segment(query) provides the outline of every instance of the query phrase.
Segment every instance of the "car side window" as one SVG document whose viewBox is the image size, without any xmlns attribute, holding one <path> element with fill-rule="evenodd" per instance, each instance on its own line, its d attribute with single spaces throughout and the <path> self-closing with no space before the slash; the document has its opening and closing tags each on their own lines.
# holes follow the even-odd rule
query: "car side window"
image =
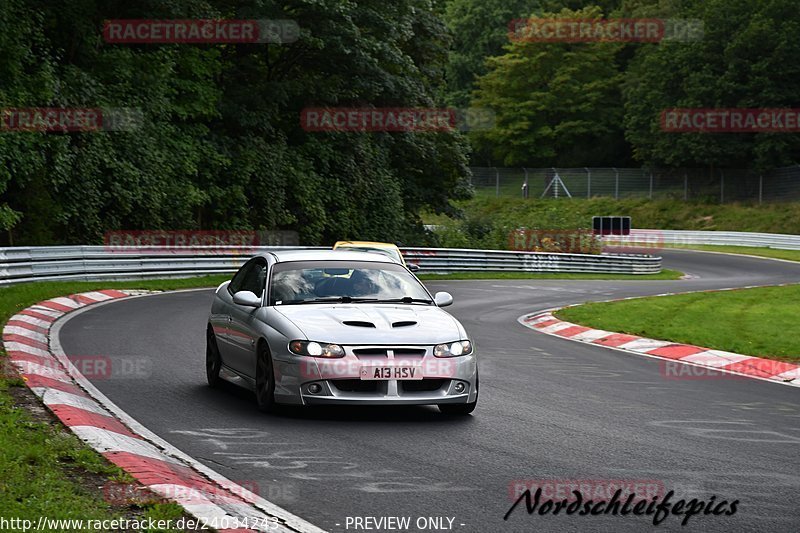
<svg viewBox="0 0 800 533">
<path fill-rule="evenodd" d="M 262 294 L 265 284 L 267 267 L 265 262 L 256 259 L 245 264 L 237 273 L 233 278 L 228 287 L 229 293 L 234 294 L 240 291 L 248 291 L 252 292 L 258 296 Z"/>
<path fill-rule="evenodd" d="M 257 296 L 261 296 L 265 286 L 267 265 L 259 261 L 253 261 L 251 269 L 245 273 L 244 279 L 240 290 L 253 292 Z"/>
<path fill-rule="evenodd" d="M 235 293 L 240 291 L 248 272 L 252 267 L 254 263 L 252 261 L 247 263 L 242 267 L 239 270 L 234 276 L 228 286 L 228 289 L 231 294 L 235 294 Z"/>
</svg>

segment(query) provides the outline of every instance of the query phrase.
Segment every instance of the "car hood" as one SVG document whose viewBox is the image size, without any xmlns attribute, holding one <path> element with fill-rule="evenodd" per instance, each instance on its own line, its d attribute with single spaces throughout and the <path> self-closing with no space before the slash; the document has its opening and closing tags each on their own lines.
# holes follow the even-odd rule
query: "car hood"
<svg viewBox="0 0 800 533">
<path fill-rule="evenodd" d="M 308 340 L 345 344 L 434 344 L 457 340 L 465 336 L 462 327 L 450 314 L 435 306 L 374 304 L 313 304 L 277 306 L 275 309 L 296 325 L 304 334 Z"/>
</svg>

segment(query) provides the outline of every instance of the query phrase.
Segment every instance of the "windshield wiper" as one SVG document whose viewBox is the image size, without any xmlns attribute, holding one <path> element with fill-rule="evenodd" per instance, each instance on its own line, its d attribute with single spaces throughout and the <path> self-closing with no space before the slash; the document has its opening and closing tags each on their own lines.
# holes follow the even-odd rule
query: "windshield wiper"
<svg viewBox="0 0 800 533">
<path fill-rule="evenodd" d="M 429 299 L 425 299 L 415 298 L 408 296 L 404 296 L 406 297 L 398 298 L 385 299 L 375 300 L 379 303 L 433 303 L 433 301 Z"/>
<path fill-rule="evenodd" d="M 317 303 L 343 303 L 366 302 L 374 302 L 379 301 L 375 298 L 367 298 L 344 296 L 339 297 L 334 297 L 318 298 L 306 300 L 295 300 L 282 302 L 282 305 L 293 305 Z"/>
</svg>

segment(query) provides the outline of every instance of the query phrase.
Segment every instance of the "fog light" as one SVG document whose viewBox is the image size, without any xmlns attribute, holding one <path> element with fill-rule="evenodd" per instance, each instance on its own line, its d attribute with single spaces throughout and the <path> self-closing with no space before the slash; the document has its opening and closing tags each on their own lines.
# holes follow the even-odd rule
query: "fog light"
<svg viewBox="0 0 800 533">
<path fill-rule="evenodd" d="M 456 393 L 460 393 L 464 392 L 465 388 L 465 384 L 463 382 L 459 382 L 455 384 L 454 389 Z"/>
<path fill-rule="evenodd" d="M 309 384 L 308 389 L 309 393 L 314 394 L 318 394 L 322 389 L 321 385 L 317 384 L 318 383 L 314 383 L 310 385 Z"/>
</svg>

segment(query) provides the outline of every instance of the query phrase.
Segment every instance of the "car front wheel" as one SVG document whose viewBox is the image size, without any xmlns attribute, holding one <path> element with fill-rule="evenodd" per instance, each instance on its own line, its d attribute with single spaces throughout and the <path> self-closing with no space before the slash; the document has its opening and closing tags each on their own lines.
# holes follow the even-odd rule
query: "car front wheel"
<svg viewBox="0 0 800 533">
<path fill-rule="evenodd" d="M 258 407 L 262 412 L 272 412 L 275 408 L 274 394 L 275 388 L 274 371 L 271 356 L 267 347 L 263 343 L 259 348 L 257 354 L 255 393 Z"/>
<path fill-rule="evenodd" d="M 212 329 L 210 326 L 207 331 L 206 360 L 206 367 L 207 381 L 210 387 L 215 387 L 218 385 L 220 380 L 219 375 L 221 369 L 222 361 L 218 346 Z"/>
</svg>

